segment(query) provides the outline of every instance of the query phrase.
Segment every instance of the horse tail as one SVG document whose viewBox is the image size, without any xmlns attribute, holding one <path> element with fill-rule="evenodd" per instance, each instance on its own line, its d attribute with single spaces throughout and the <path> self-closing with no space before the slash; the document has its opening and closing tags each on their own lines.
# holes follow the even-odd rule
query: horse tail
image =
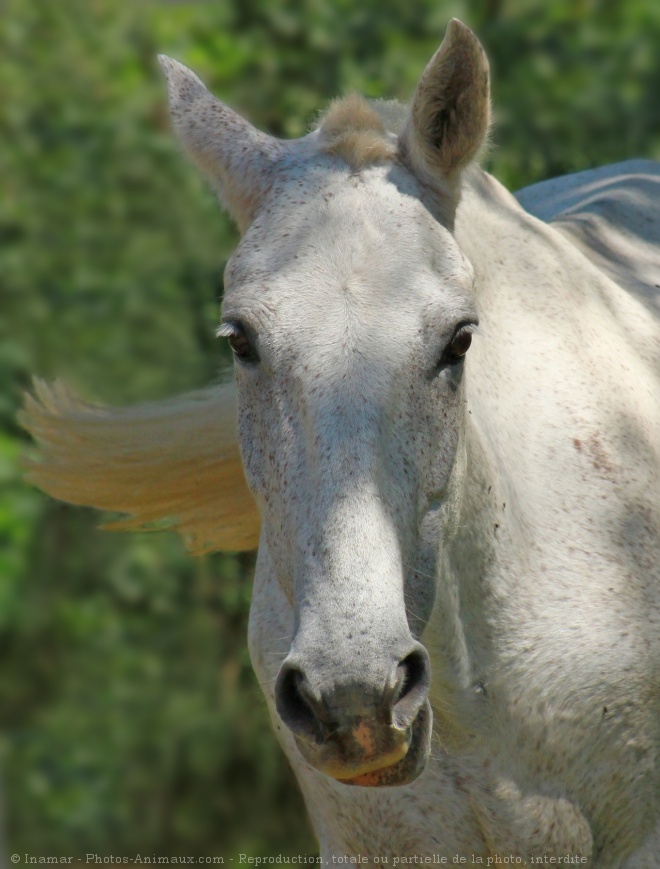
<svg viewBox="0 0 660 869">
<path fill-rule="evenodd" d="M 49 384 L 36 378 L 33 395 L 27 394 L 20 421 L 38 442 L 39 450 L 25 459 L 28 479 L 47 494 L 67 502 L 129 515 L 125 518 L 101 526 L 113 530 L 158 530 L 171 527 L 179 531 L 192 554 L 214 551 L 242 551 L 257 548 L 260 524 L 259 512 L 246 485 L 237 442 L 236 391 L 232 381 L 167 400 L 124 408 L 107 408 L 83 402 L 60 382 Z"/>
</svg>

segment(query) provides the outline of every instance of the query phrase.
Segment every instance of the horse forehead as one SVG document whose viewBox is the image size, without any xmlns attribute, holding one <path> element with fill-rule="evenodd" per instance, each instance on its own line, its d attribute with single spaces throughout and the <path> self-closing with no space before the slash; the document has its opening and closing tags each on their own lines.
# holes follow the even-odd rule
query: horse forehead
<svg viewBox="0 0 660 869">
<path fill-rule="evenodd" d="M 300 174 L 290 172 L 274 185 L 266 205 L 246 234 L 229 263 L 226 274 L 228 292 L 249 292 L 248 287 L 299 284 L 303 287 L 335 284 L 338 290 L 352 280 L 355 286 L 376 287 L 381 291 L 402 286 L 404 276 L 419 270 L 451 275 L 464 270 L 465 263 L 450 233 L 434 219 L 419 199 L 419 184 L 407 172 L 390 167 L 373 167 L 360 173 L 351 174 L 346 170 L 313 171 Z"/>
</svg>

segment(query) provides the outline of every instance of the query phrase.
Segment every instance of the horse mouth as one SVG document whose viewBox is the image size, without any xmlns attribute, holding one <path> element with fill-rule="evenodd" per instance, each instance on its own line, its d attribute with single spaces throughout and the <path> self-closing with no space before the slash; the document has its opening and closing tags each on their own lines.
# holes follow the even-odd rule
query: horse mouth
<svg viewBox="0 0 660 869">
<path fill-rule="evenodd" d="M 415 780 L 424 771 L 430 752 L 432 713 L 430 704 L 427 699 L 407 732 L 400 733 L 396 743 L 381 751 L 352 752 L 345 743 L 338 743 L 334 740 L 314 745 L 306 740 L 295 738 L 298 748 L 305 760 L 322 773 L 345 785 L 365 787 L 392 787 L 406 785 Z M 359 740 L 359 732 L 355 739 L 355 728 L 350 742 L 354 745 Z"/>
<path fill-rule="evenodd" d="M 407 749 L 401 758 L 391 763 L 386 759 L 384 764 L 348 777 L 334 776 L 343 784 L 352 786 L 369 787 L 389 787 L 400 786 L 411 783 L 422 773 L 427 763 L 430 752 L 432 714 L 430 703 L 426 701 L 410 728 L 409 738 L 406 742 Z"/>
</svg>

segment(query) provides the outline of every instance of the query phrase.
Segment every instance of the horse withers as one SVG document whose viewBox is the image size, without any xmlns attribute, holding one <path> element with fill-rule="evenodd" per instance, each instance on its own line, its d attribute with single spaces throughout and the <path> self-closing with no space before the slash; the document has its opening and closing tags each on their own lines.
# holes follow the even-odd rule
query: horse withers
<svg viewBox="0 0 660 869">
<path fill-rule="evenodd" d="M 501 860 L 574 859 L 600 867 L 652 867 L 660 860 L 660 617 L 658 563 L 660 432 L 657 299 L 660 269 L 660 170 L 643 160 L 532 187 L 516 199 L 474 164 L 489 127 L 488 63 L 473 33 L 452 20 L 406 111 L 352 97 L 333 103 L 316 130 L 298 141 L 280 141 L 261 133 L 211 95 L 191 70 L 163 57 L 174 126 L 185 149 L 212 182 L 243 235 L 228 265 L 220 333 L 235 355 L 235 382 L 165 405 L 99 414 L 64 391 L 42 385 L 25 410 L 26 423 L 43 443 L 43 460 L 32 467 L 34 481 L 60 498 L 131 513 L 133 526 L 172 515 L 197 551 L 259 547 L 249 634 L 251 657 L 269 706 L 274 728 L 297 776 L 326 862 L 341 857 Z M 81 426 L 87 437 L 71 447 Z"/>
</svg>

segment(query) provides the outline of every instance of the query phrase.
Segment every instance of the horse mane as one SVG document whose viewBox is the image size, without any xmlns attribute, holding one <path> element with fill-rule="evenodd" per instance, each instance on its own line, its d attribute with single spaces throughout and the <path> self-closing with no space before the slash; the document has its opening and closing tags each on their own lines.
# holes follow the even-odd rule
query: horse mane
<svg viewBox="0 0 660 869">
<path fill-rule="evenodd" d="M 236 390 L 232 381 L 167 400 L 125 408 L 108 408 L 84 402 L 60 382 L 50 384 L 38 379 L 34 380 L 34 396 L 28 394 L 19 420 L 39 444 L 39 451 L 25 459 L 29 481 L 59 500 L 125 514 L 129 517 L 102 525 L 111 530 L 157 530 L 174 527 L 182 536 L 190 553 L 197 555 L 216 550 L 243 551 L 257 548 L 260 524 L 259 513 L 245 482 L 237 441 Z"/>
<path fill-rule="evenodd" d="M 395 137 L 388 133 L 388 126 L 400 126 L 401 107 L 394 101 L 368 101 L 359 95 L 352 94 L 332 102 L 318 124 L 319 134 L 319 149 L 323 152 L 341 157 L 350 167 L 356 171 L 379 162 L 391 162 L 397 155 L 397 142 Z"/>
</svg>

